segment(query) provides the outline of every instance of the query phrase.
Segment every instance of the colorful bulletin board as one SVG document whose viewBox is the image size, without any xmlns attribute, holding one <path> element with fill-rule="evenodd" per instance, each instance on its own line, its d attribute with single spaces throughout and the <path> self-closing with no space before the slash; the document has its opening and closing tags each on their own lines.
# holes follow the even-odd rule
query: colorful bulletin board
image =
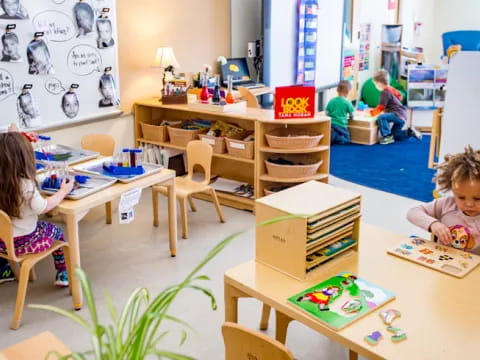
<svg viewBox="0 0 480 360">
<path fill-rule="evenodd" d="M 0 119 L 0 128 L 5 128 L 12 122 L 17 122 L 20 127 L 27 129 L 45 129 L 97 118 L 119 115 L 119 89 L 117 45 L 118 39 L 116 20 L 115 0 L 62 0 L 20 0 L 8 2 L 13 6 L 4 6 L 5 1 L 0 2 L 0 53 L 0 107 L 3 115 Z"/>
<path fill-rule="evenodd" d="M 344 80 L 348 80 L 350 81 L 354 79 L 354 74 L 355 56 L 355 52 L 352 50 L 344 50 L 343 57 L 343 78 Z"/>
<path fill-rule="evenodd" d="M 318 20 L 318 0 L 298 0 L 298 28 L 297 59 L 296 84 L 301 85 L 315 85 L 316 54 L 317 42 Z"/>
<path fill-rule="evenodd" d="M 407 87 L 408 85 L 407 102 L 409 107 L 414 108 L 432 108 L 443 107 L 445 99 L 446 88 L 448 69 L 448 65 L 410 65 L 408 68 Z"/>
<path fill-rule="evenodd" d="M 370 313 L 379 307 L 395 298 L 393 293 L 356 276 L 347 272 L 343 272 L 289 298 L 288 302 L 313 316 L 329 327 L 335 330 L 339 330 L 347 326 L 362 317 Z"/>
<path fill-rule="evenodd" d="M 370 59 L 370 55 L 371 33 L 371 29 L 372 25 L 369 23 L 365 23 L 360 26 L 360 30 L 359 53 L 359 71 L 365 71 L 369 69 Z"/>
</svg>

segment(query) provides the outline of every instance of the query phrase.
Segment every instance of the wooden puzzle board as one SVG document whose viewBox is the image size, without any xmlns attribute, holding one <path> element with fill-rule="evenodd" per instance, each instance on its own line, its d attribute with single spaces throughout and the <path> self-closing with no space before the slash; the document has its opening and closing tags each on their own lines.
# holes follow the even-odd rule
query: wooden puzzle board
<svg viewBox="0 0 480 360">
<path fill-rule="evenodd" d="M 459 278 L 463 277 L 480 264 L 480 256 L 447 246 L 442 245 L 428 240 L 417 238 L 408 238 L 403 242 L 392 248 L 387 250 L 389 254 L 397 256 L 407 260 L 436 270 Z"/>
</svg>

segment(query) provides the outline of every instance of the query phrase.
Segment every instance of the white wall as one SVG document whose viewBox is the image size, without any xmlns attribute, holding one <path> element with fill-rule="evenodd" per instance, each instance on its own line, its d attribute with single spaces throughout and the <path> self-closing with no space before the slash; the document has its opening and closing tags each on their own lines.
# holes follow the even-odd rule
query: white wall
<svg viewBox="0 0 480 360">
<path fill-rule="evenodd" d="M 232 57 L 247 57 L 247 43 L 253 41 L 261 39 L 262 33 L 262 0 L 231 0 L 231 53 Z"/>
<path fill-rule="evenodd" d="M 134 147 L 134 121 L 132 115 L 129 114 L 115 119 L 100 121 L 63 129 L 45 132 L 41 133 L 52 137 L 53 142 L 78 148 L 80 148 L 81 138 L 85 135 L 93 133 L 103 133 L 111 135 L 115 138 L 116 146 L 116 151 L 124 147 Z"/>
</svg>

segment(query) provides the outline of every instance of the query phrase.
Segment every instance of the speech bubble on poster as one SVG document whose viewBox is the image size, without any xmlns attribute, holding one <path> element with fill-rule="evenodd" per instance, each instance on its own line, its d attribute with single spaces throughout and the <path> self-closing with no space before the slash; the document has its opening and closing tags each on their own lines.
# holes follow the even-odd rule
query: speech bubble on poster
<svg viewBox="0 0 480 360">
<path fill-rule="evenodd" d="M 48 79 L 47 79 L 45 83 L 45 89 L 50 93 L 54 95 L 56 95 L 60 94 L 66 90 L 62 83 L 61 82 L 58 78 L 53 77 Z"/>
<path fill-rule="evenodd" d="M 33 19 L 33 25 L 36 32 L 44 32 L 45 36 L 49 41 L 58 42 L 64 42 L 70 40 L 76 36 L 76 29 L 71 17 L 64 13 L 53 10 L 49 10 L 38 13 Z"/>
<path fill-rule="evenodd" d="M 10 72 L 2 68 L 0 68 L 0 101 L 2 101 L 6 99 L 12 95 L 14 95 L 14 83 L 13 78 Z"/>
<path fill-rule="evenodd" d="M 95 47 L 85 44 L 81 44 L 74 47 L 70 50 L 68 54 L 67 59 L 68 66 L 71 72 L 77 75 L 82 76 L 86 76 L 91 74 L 94 72 L 101 72 L 102 64 L 102 60 L 101 56 L 99 52 Z"/>
<path fill-rule="evenodd" d="M 53 3 L 57 4 L 61 4 L 65 2 L 67 0 L 52 0 L 53 2 Z"/>
</svg>

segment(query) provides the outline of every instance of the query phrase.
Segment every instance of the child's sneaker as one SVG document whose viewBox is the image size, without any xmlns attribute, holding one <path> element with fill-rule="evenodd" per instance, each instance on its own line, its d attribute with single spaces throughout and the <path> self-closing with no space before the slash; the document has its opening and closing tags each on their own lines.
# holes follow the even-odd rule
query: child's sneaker
<svg viewBox="0 0 480 360">
<path fill-rule="evenodd" d="M 58 271 L 56 275 L 56 279 L 54 283 L 55 286 L 62 287 L 68 287 L 69 285 L 69 283 L 67 273 L 66 271 Z"/>
<path fill-rule="evenodd" d="M 381 139 L 380 139 L 379 143 L 383 145 L 390 144 L 395 142 L 393 136 L 391 135 L 387 136 L 386 136 Z"/>
<path fill-rule="evenodd" d="M 15 276 L 9 264 L 7 262 L 7 264 L 3 266 L 4 267 L 0 269 L 0 284 L 7 282 L 14 281 L 16 280 Z"/>
<path fill-rule="evenodd" d="M 422 133 L 414 127 L 411 127 L 409 130 L 410 136 L 412 136 L 416 138 L 417 140 L 421 140 L 423 137 Z"/>
</svg>

